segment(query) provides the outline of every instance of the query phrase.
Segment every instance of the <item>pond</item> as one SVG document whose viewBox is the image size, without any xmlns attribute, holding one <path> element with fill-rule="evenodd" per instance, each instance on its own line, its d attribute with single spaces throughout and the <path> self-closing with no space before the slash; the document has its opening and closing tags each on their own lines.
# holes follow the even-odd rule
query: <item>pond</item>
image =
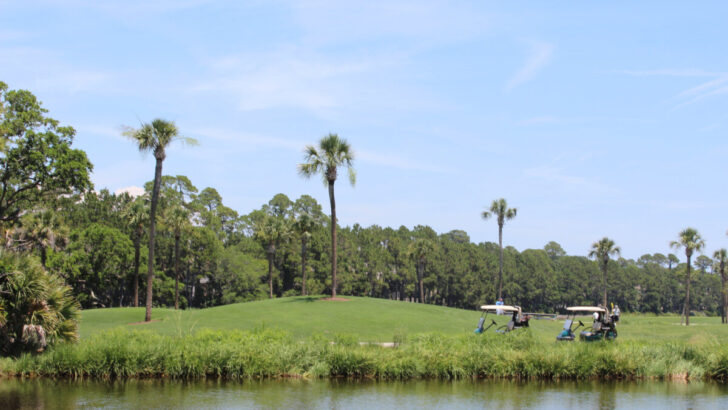
<svg viewBox="0 0 728 410">
<path fill-rule="evenodd" d="M 335 409 L 370 408 L 464 408 L 536 408 L 540 409 L 629 408 L 665 408 L 728 409 L 728 385 L 715 383 L 639 382 L 524 382 L 502 381 L 459 381 L 455 382 L 427 381 L 391 382 L 332 380 L 301 380 L 226 382 L 218 381 L 188 382 L 149 380 L 136 380 L 109 382 L 34 380 L 2 379 L 0 383 L 0 409 L 24 408 L 28 409 L 123 408 L 308 408 Z"/>
</svg>

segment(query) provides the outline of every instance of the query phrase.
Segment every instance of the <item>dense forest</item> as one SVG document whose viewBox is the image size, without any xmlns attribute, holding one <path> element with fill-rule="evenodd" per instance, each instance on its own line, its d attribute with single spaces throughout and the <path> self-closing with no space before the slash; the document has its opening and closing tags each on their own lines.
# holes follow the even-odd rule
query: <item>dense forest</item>
<svg viewBox="0 0 728 410">
<path fill-rule="evenodd" d="M 211 187 L 197 191 L 185 176 L 164 176 L 162 187 L 162 217 L 159 223 L 154 290 L 155 305 L 173 306 L 175 293 L 175 234 L 179 232 L 180 307 L 205 307 L 269 297 L 268 260 L 272 269 L 272 291 L 274 297 L 300 295 L 303 291 L 302 260 L 306 261 L 306 294 L 330 294 L 329 219 L 315 200 L 307 194 L 294 200 L 280 193 L 259 209 L 241 216 L 224 204 L 218 192 Z M 419 240 L 428 240 L 434 245 L 425 260 L 423 276 L 424 302 L 471 309 L 495 299 L 497 293 L 498 243 L 473 243 L 465 231 L 457 230 L 439 234 L 427 226 L 393 228 L 376 226 L 364 227 L 356 224 L 338 230 L 338 286 L 340 294 L 412 301 L 419 301 L 416 249 Z M 136 206 L 144 206 L 145 197 L 133 198 L 126 194 L 116 195 L 101 189 L 65 199 L 48 228 L 57 230 L 56 241 L 45 248 L 38 246 L 36 253 L 47 253 L 47 268 L 63 277 L 85 307 L 133 306 L 135 258 L 135 243 L 140 243 L 141 266 L 146 262 L 145 230 L 134 229 L 137 219 L 128 216 Z M 519 304 L 528 310 L 554 312 L 568 305 L 601 303 L 601 273 L 597 262 L 584 256 L 568 256 L 557 242 L 549 242 L 544 248 L 519 251 L 505 246 L 503 296 L 506 303 Z M 622 310 L 660 313 L 682 311 L 685 296 L 684 285 L 686 267 L 674 254 L 663 254 L 642 255 L 637 261 L 620 258 L 608 263 L 608 301 L 619 304 Z M 699 255 L 694 264 L 691 305 L 693 309 L 715 314 L 720 308 L 721 275 L 713 273 L 713 259 Z M 278 221 L 282 232 L 279 239 L 272 243 L 258 231 L 265 229 L 266 220 Z M 178 201 L 190 215 L 180 230 L 172 219 Z"/>
<path fill-rule="evenodd" d="M 153 305 L 200 308 L 272 297 L 332 293 L 332 237 L 336 234 L 339 294 L 419 302 L 471 309 L 495 299 L 499 292 L 499 243 L 473 243 L 465 230 L 438 233 L 426 225 L 390 227 L 352 225 L 331 230 L 331 218 L 316 200 L 307 194 L 295 199 L 279 193 L 258 209 L 241 213 L 225 205 L 219 192 L 214 187 L 196 188 L 193 177 L 161 174 L 165 151 L 143 139 L 145 128 L 126 132 L 137 139 L 139 149 L 153 150 L 157 161 L 157 177 L 145 185 L 145 194 L 137 197 L 94 189 L 90 179 L 93 166 L 82 150 L 71 148 L 75 130 L 47 116 L 39 101 L 29 91 L 13 91 L 0 81 L 0 149 L 0 222 L 2 241 L 0 284 L 3 288 L 3 324 L 16 320 L 16 335 L 25 332 L 28 324 L 10 314 L 16 308 L 6 296 L 25 288 L 21 278 L 43 282 L 36 292 L 50 292 L 69 309 L 77 302 L 83 308 L 144 305 L 147 294 L 145 280 L 152 277 Z M 619 304 L 623 311 L 666 313 L 683 311 L 687 270 L 692 267 L 690 309 L 713 314 L 720 312 L 725 252 L 715 254 L 717 261 L 705 255 L 694 257 L 689 265 L 673 254 L 646 254 L 635 260 L 618 257 L 614 243 L 605 238 L 606 253 L 593 252 L 595 258 L 567 255 L 559 244 L 551 241 L 541 249 L 502 248 L 502 294 L 506 303 L 517 304 L 531 311 L 555 312 L 569 305 L 601 303 L 603 297 L 602 280 L 606 277 L 608 302 Z M 301 168 L 301 173 L 311 175 L 322 169 L 329 180 L 333 206 L 333 182 L 330 168 Z M 149 241 L 152 201 L 156 220 L 154 242 Z M 173 124 L 159 123 L 170 130 L 166 144 L 178 136 Z M 29 304 L 25 309 L 47 312 L 49 305 Z M 150 242 L 156 245 L 152 262 L 148 260 Z M 307 152 L 308 158 L 318 158 L 315 150 Z M 66 311 L 58 321 L 74 315 Z M 701 241 L 691 248 L 700 251 Z M 154 270 L 148 277 L 145 265 Z"/>
</svg>

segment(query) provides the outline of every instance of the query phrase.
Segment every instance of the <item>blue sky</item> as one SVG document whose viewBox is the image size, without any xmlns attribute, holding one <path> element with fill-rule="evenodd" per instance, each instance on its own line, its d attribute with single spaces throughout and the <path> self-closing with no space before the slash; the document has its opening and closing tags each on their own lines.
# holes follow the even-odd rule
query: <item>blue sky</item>
<svg viewBox="0 0 728 410">
<path fill-rule="evenodd" d="M 77 129 L 76 147 L 86 150 L 95 166 L 93 179 L 97 189 L 139 186 L 153 177 L 153 157 L 143 157 L 120 134 L 120 127 L 160 117 L 176 121 L 183 134 L 199 139 L 200 147 L 170 149 L 163 172 L 188 175 L 198 187 L 215 186 L 229 206 L 244 214 L 281 192 L 293 198 L 310 193 L 328 209 L 327 191 L 318 180 L 304 180 L 295 173 L 304 147 L 331 131 L 349 140 L 356 152 L 357 185 L 352 189 L 342 180 L 336 187 L 340 223 L 390 226 L 426 224 L 440 232 L 465 229 L 474 241 L 497 241 L 496 222 L 480 220 L 480 213 L 494 198 L 505 197 L 520 213 L 506 225 L 505 242 L 519 249 L 540 247 L 554 239 L 571 254 L 586 254 L 591 243 L 606 235 L 617 241 L 626 257 L 669 250 L 668 244 L 683 227 L 694 226 L 704 235 L 709 252 L 728 245 L 728 192 L 726 186 L 728 147 L 728 56 L 726 52 L 728 5 L 724 2 L 509 2 L 402 0 L 354 2 L 326 1 L 84 1 L 0 1 L 0 79 L 13 88 L 26 88 L 38 95 L 53 117 Z"/>
</svg>

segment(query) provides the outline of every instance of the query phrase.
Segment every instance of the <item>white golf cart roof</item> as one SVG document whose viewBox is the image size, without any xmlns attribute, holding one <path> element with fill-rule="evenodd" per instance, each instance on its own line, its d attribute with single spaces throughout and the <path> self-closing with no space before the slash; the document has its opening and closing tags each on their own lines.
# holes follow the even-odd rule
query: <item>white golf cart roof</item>
<svg viewBox="0 0 728 410">
<path fill-rule="evenodd" d="M 606 313 L 606 309 L 602 308 L 603 307 L 585 306 L 576 306 L 572 307 L 567 307 L 566 310 L 572 312 L 595 312 Z"/>
<path fill-rule="evenodd" d="M 516 306 L 504 305 L 482 305 L 480 308 L 481 310 L 492 311 L 500 310 L 506 312 L 520 312 L 520 307 Z"/>
</svg>

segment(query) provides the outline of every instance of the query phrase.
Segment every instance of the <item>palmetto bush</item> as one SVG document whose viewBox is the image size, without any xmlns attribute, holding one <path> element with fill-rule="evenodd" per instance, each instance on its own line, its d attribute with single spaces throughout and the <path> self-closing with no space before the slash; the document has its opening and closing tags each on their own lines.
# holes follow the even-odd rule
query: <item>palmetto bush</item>
<svg viewBox="0 0 728 410">
<path fill-rule="evenodd" d="M 61 278 L 47 272 L 36 258 L 29 256 L 3 252 L 0 256 L 0 352 L 4 355 L 16 355 L 23 352 L 41 352 L 49 345 L 62 341 L 75 341 L 78 337 L 79 304 L 73 296 L 70 289 Z"/>
</svg>

